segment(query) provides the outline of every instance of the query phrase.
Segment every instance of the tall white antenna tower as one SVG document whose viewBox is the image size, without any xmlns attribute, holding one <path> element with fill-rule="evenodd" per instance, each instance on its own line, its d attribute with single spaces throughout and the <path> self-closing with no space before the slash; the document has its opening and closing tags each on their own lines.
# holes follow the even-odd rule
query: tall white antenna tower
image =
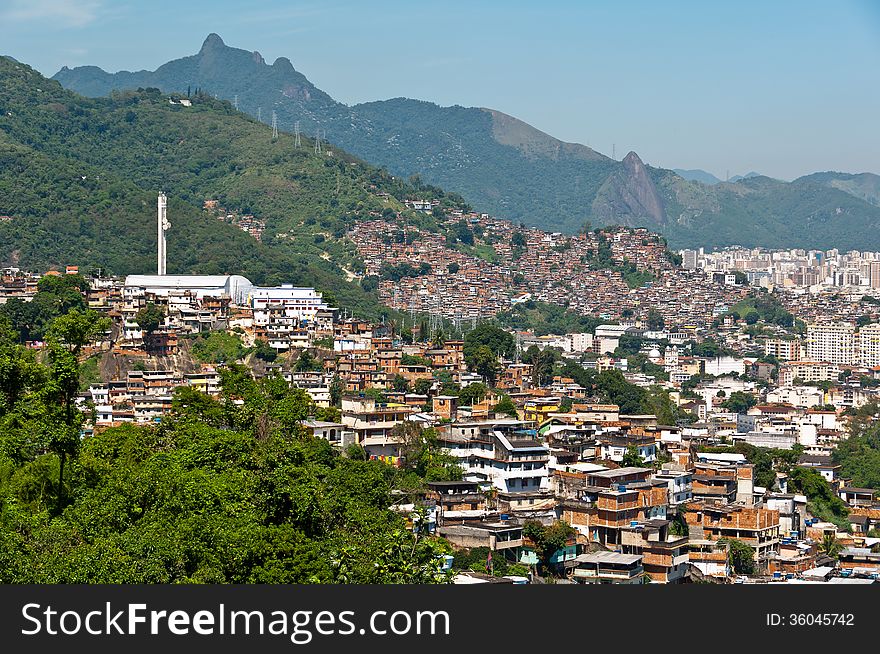
<svg viewBox="0 0 880 654">
<path fill-rule="evenodd" d="M 616 160 L 616 144 L 613 144 L 612 147 L 612 159 L 615 160 Z"/>
<path fill-rule="evenodd" d="M 277 117 L 276 110 L 272 110 L 272 126 L 273 134 L 272 139 L 278 139 Z"/>
<path fill-rule="evenodd" d="M 257 110 L 257 118 L 258 122 L 262 122 L 261 119 L 261 107 L 258 107 Z"/>
<path fill-rule="evenodd" d="M 316 130 L 315 144 L 315 148 L 314 150 L 315 154 L 319 154 L 322 152 L 321 137 L 321 129 Z"/>
<path fill-rule="evenodd" d="M 233 105 L 236 111 L 239 109 L 238 96 L 236 93 L 234 96 Z"/>
<path fill-rule="evenodd" d="M 296 121 L 294 126 L 295 138 L 294 147 L 298 149 L 301 145 L 300 130 L 300 125 L 299 121 Z"/>
<path fill-rule="evenodd" d="M 166 233 L 170 227 L 170 223 L 167 219 L 167 198 L 163 191 L 158 195 L 157 210 L 157 243 L 157 272 L 159 276 L 166 275 L 167 251 L 167 244 Z"/>
</svg>

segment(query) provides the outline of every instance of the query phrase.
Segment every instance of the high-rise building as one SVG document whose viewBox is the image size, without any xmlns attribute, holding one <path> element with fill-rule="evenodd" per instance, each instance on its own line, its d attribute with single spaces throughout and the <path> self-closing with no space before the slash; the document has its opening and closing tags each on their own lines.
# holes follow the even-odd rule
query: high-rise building
<svg viewBox="0 0 880 654">
<path fill-rule="evenodd" d="M 869 284 L 872 289 L 880 289 L 880 261 L 871 261 L 869 265 Z"/>
<path fill-rule="evenodd" d="M 780 360 L 797 360 L 801 358 L 801 342 L 798 340 L 768 339 L 765 343 L 765 355 L 772 356 Z"/>
<path fill-rule="evenodd" d="M 844 365 L 851 365 L 856 362 L 857 356 L 856 339 L 854 326 L 849 323 L 828 323 L 807 325 L 807 336 L 805 346 L 807 359 L 811 361 L 820 361 Z"/>
<path fill-rule="evenodd" d="M 858 364 L 870 368 L 880 366 L 880 324 L 875 323 L 861 327 L 858 333 Z"/>
</svg>

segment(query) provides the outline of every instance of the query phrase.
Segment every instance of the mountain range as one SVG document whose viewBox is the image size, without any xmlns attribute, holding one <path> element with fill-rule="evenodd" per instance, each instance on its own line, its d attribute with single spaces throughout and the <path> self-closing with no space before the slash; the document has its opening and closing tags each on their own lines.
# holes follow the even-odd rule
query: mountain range
<svg viewBox="0 0 880 654">
<path fill-rule="evenodd" d="M 671 169 L 678 175 L 687 180 L 700 182 L 704 184 L 711 185 L 720 184 L 722 180 L 710 173 L 701 169 Z M 762 176 L 758 173 L 753 171 L 742 175 L 735 175 L 724 180 L 729 183 L 737 182 L 742 180 Z"/>
<path fill-rule="evenodd" d="M 165 92 L 205 91 L 237 104 L 238 109 L 269 123 L 274 111 L 280 130 L 318 136 L 399 177 L 418 176 L 420 180 L 459 193 L 476 208 L 498 216 L 553 231 L 576 232 L 587 223 L 647 226 L 666 235 L 671 245 L 679 247 L 740 245 L 773 247 L 880 248 L 879 176 L 871 174 L 819 173 L 786 182 L 753 173 L 723 183 L 703 171 L 676 171 L 645 165 L 634 151 L 617 161 L 581 144 L 563 142 L 503 112 L 492 109 L 456 106 L 446 107 L 405 97 L 347 106 L 318 88 L 282 56 L 269 65 L 259 53 L 227 46 L 218 34 L 210 34 L 197 54 L 168 62 L 154 71 L 108 73 L 94 66 L 61 69 L 53 78 L 75 92 L 92 97 L 106 96 L 115 90 L 155 87 Z"/>
<path fill-rule="evenodd" d="M 463 200 L 432 187 L 416 187 L 338 149 L 315 153 L 313 140 L 304 136 L 298 149 L 291 134 L 273 135 L 271 129 L 209 94 L 192 92 L 190 98 L 169 96 L 153 89 L 115 93 L 112 98 L 86 98 L 66 89 L 24 64 L 0 55 L 0 264 L 38 272 L 76 264 L 84 274 L 97 268 L 115 275 L 156 272 L 156 195 L 163 189 L 169 196 L 168 270 L 169 274 L 242 274 L 259 284 L 291 283 L 320 288 L 330 301 L 370 319 L 384 312 L 374 291 L 364 287 L 351 272 L 360 263 L 353 243 L 344 237 L 354 221 L 374 215 L 407 212 L 403 199 L 440 199 L 443 207 L 464 208 Z M 233 219 L 251 216 L 265 227 L 259 239 L 247 232 Z"/>
</svg>

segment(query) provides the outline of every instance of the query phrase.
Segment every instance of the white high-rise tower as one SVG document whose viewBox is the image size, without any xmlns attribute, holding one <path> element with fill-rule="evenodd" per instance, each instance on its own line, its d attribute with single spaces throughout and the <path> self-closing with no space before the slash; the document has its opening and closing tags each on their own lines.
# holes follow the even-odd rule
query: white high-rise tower
<svg viewBox="0 0 880 654">
<path fill-rule="evenodd" d="M 165 193 L 160 193 L 158 197 L 158 213 L 157 217 L 158 239 L 157 253 L 158 257 L 158 275 L 166 275 L 166 270 L 167 246 L 166 233 L 170 227 L 170 223 L 167 219 L 167 199 Z"/>
</svg>

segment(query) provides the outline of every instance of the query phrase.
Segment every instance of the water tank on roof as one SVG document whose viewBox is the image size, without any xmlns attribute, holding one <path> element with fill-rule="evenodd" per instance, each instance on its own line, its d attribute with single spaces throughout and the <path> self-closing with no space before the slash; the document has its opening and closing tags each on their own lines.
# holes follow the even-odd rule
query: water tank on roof
<svg viewBox="0 0 880 654">
<path fill-rule="evenodd" d="M 625 492 L 627 488 L 625 484 L 619 484 L 618 487 L 618 491 L 621 492 Z"/>
<path fill-rule="evenodd" d="M 634 520 L 630 521 L 630 527 L 635 527 L 639 525 L 638 521 Z"/>
<path fill-rule="evenodd" d="M 503 521 L 508 521 L 509 519 L 509 515 L 507 514 L 501 514 L 500 519 Z"/>
</svg>

